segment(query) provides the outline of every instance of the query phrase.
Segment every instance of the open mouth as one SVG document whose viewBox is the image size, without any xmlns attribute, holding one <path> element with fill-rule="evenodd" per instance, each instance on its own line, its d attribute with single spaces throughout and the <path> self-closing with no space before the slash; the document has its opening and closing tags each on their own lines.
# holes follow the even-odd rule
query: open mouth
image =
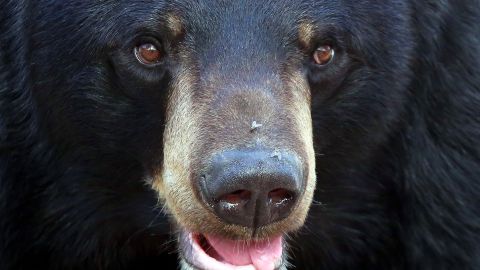
<svg viewBox="0 0 480 270">
<path fill-rule="evenodd" d="M 189 265 L 195 269 L 208 270 L 273 270 L 280 269 L 283 265 L 283 236 L 268 238 L 270 239 L 251 241 L 231 240 L 219 237 L 188 232 L 184 232 L 180 238 L 180 250 L 183 260 Z"/>
</svg>

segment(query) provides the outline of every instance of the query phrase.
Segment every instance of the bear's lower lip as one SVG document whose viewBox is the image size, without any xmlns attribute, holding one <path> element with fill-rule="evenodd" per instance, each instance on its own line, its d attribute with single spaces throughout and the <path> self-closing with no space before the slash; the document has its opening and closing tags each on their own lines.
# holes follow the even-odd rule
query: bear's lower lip
<svg viewBox="0 0 480 270">
<path fill-rule="evenodd" d="M 210 270 L 272 270 L 280 268 L 283 264 L 282 255 L 283 257 L 283 237 L 279 236 L 259 241 L 236 241 L 213 236 L 209 236 L 188 232 L 184 232 L 180 237 L 180 248 L 181 256 L 186 263 L 195 269 Z"/>
</svg>

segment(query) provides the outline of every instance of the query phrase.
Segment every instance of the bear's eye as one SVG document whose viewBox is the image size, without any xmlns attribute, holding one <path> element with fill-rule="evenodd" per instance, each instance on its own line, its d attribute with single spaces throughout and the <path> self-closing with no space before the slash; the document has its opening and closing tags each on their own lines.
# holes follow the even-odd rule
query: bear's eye
<svg viewBox="0 0 480 270">
<path fill-rule="evenodd" d="M 160 49 L 152 43 L 145 43 L 139 45 L 135 47 L 134 52 L 134 53 L 136 57 L 139 62 L 145 65 L 152 66 L 158 64 L 161 60 L 163 55 Z"/>
<path fill-rule="evenodd" d="M 329 64 L 332 60 L 334 56 L 335 52 L 333 48 L 329 45 L 323 45 L 319 47 L 314 51 L 313 55 L 313 59 L 315 63 L 316 64 L 322 66 Z"/>
</svg>

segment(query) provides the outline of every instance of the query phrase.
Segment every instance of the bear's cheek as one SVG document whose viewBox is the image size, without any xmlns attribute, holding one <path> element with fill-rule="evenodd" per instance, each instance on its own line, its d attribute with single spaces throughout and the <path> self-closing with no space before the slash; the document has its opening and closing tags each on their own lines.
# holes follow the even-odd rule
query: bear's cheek
<svg viewBox="0 0 480 270">
<path fill-rule="evenodd" d="M 191 230 L 199 231 L 210 230 L 220 230 L 220 223 L 213 214 L 205 209 L 195 195 L 191 184 L 192 164 L 192 150 L 198 142 L 198 136 L 200 127 L 199 122 L 199 117 L 202 111 L 194 105 L 193 97 L 192 76 L 185 71 L 184 74 L 179 74 L 176 80 L 172 85 L 172 93 L 170 96 L 167 108 L 167 119 L 163 139 L 164 149 L 163 166 L 157 169 L 156 175 L 153 183 L 153 187 L 157 192 L 166 205 L 165 210 L 169 211 L 173 214 L 174 220 L 181 227 L 187 227 Z"/>
</svg>

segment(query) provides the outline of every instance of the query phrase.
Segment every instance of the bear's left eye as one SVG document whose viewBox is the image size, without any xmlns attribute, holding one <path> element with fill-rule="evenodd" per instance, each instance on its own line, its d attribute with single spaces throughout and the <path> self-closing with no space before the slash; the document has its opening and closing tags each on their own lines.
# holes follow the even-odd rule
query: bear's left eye
<svg viewBox="0 0 480 270">
<path fill-rule="evenodd" d="M 162 52 L 158 47 L 151 43 L 144 43 L 139 45 L 134 48 L 134 53 L 136 57 L 137 60 L 141 63 L 148 66 L 153 66 L 160 63 L 163 56 Z"/>
</svg>

